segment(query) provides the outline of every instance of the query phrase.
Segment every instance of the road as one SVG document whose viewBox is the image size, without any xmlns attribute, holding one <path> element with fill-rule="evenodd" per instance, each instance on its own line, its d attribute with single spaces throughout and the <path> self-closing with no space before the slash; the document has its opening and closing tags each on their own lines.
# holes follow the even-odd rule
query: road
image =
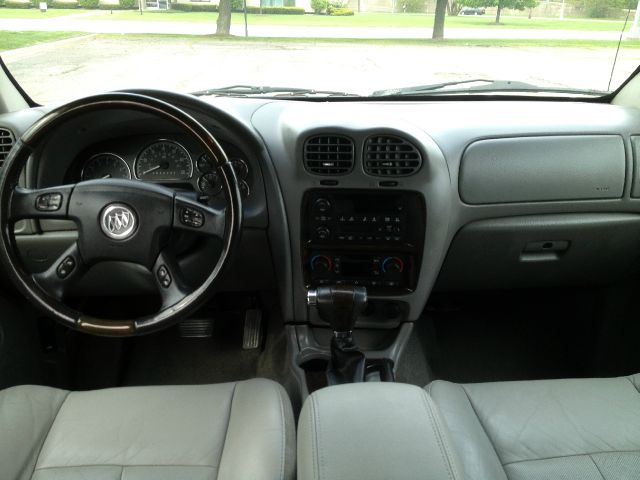
<svg viewBox="0 0 640 480">
<path fill-rule="evenodd" d="M 170 38 L 162 37 L 128 39 L 109 36 L 90 35 L 82 38 L 49 43 L 3 53 L 3 58 L 24 88 L 39 102 L 46 103 L 61 101 L 88 94 L 123 88 L 159 88 L 186 92 L 234 84 L 282 85 L 335 90 L 366 94 L 377 89 L 472 78 L 513 79 L 540 85 L 594 89 L 606 89 L 615 52 L 613 48 L 511 47 L 488 47 L 369 44 L 276 41 L 268 42 L 245 42 L 212 40 L 205 37 Z M 622 49 L 612 86 L 622 82 L 640 63 L 640 49 Z"/>
<path fill-rule="evenodd" d="M 215 34 L 215 22 L 205 23 L 123 20 L 107 20 L 91 19 L 87 17 L 104 15 L 104 12 L 86 12 L 81 14 L 44 19 L 12 19 L 0 18 L 0 30 L 11 31 L 72 31 L 90 33 L 120 33 L 124 34 L 139 33 L 201 35 Z M 309 38 L 431 38 L 432 28 L 392 27 L 387 28 L 371 27 L 358 28 L 350 27 L 311 27 L 251 25 L 249 16 L 249 34 L 254 37 Z M 446 28 L 445 33 L 446 37 L 452 39 L 530 39 L 547 40 L 551 39 L 572 40 L 617 40 L 620 33 L 608 31 L 593 31 L 541 29 L 512 29 Z M 244 25 L 233 24 L 231 31 L 233 35 L 244 36 Z"/>
</svg>

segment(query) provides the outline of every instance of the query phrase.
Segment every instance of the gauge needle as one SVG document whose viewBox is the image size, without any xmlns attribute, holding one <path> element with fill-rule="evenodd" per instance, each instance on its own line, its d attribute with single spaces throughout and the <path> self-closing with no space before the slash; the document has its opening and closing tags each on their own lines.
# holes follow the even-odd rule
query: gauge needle
<svg viewBox="0 0 640 480">
<path fill-rule="evenodd" d="M 112 177 L 112 175 L 111 174 L 107 174 L 102 177 L 100 178 L 104 179 L 108 179 Z"/>
<path fill-rule="evenodd" d="M 161 168 L 161 165 L 157 165 L 143 172 L 143 175 L 145 175 L 154 171 Z"/>
</svg>

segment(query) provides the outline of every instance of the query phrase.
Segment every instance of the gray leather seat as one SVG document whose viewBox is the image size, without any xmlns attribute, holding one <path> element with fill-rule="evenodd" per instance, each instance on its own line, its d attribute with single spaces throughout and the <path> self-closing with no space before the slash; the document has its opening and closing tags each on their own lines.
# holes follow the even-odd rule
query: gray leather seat
<svg viewBox="0 0 640 480">
<path fill-rule="evenodd" d="M 640 376 L 604 379 L 580 379 L 470 384 L 462 385 L 436 380 L 426 388 L 440 412 L 459 461 L 462 478 L 470 480 L 616 480 L 640 478 Z"/>
<path fill-rule="evenodd" d="M 255 379 L 242 382 L 192 386 L 134 387 L 82 392 L 69 392 L 46 387 L 30 386 L 15 387 L 0 392 L 0 480 L 26 479 L 168 480 L 181 479 L 292 479 L 295 471 L 295 438 L 294 423 L 289 400 L 281 386 L 269 380 Z"/>
</svg>

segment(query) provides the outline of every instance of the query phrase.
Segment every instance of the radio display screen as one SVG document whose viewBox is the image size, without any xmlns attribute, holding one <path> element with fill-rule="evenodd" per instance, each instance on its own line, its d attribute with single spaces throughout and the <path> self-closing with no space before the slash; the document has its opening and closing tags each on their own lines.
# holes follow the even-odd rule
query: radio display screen
<svg viewBox="0 0 640 480">
<path fill-rule="evenodd" d="M 400 197 L 388 195 L 384 196 L 374 195 L 361 195 L 359 196 L 355 196 L 350 199 L 353 209 L 351 210 L 355 213 L 370 213 L 381 214 L 393 212 L 395 203 L 399 200 Z"/>
</svg>

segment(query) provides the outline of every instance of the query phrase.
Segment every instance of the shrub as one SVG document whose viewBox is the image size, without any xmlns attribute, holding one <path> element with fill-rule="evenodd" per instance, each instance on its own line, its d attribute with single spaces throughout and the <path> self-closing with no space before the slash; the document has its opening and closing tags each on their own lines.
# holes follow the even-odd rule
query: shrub
<svg viewBox="0 0 640 480">
<path fill-rule="evenodd" d="M 352 16 L 354 15 L 354 11 L 352 9 L 346 8 L 331 8 L 329 11 L 329 15 L 334 16 Z"/>
<path fill-rule="evenodd" d="M 329 6 L 329 4 L 328 0 L 311 0 L 311 7 L 315 14 L 321 14 L 326 11 Z"/>
<path fill-rule="evenodd" d="M 97 9 L 99 6 L 99 0 L 78 0 L 78 3 L 80 7 L 87 9 Z"/>
<path fill-rule="evenodd" d="M 65 1 L 57 0 L 53 0 L 47 3 L 51 8 L 64 9 L 76 9 L 78 6 L 78 1 L 76 0 L 63 0 Z"/>
<path fill-rule="evenodd" d="M 196 12 L 217 12 L 218 10 L 218 5 L 214 4 L 203 3 L 201 4 L 191 4 L 192 9 L 191 10 L 191 11 Z"/>
<path fill-rule="evenodd" d="M 299 14 L 303 15 L 305 12 L 304 8 L 294 7 L 265 7 L 247 6 L 247 13 L 252 14 L 257 14 L 261 13 L 266 14 Z M 218 12 L 218 5 L 206 3 L 176 3 L 171 6 L 172 9 L 177 11 L 192 12 Z M 234 7 L 232 10 L 236 12 L 243 12 L 243 3 L 238 8 Z M 234 0 L 232 6 L 237 2 Z"/>
<path fill-rule="evenodd" d="M 281 14 L 288 15 L 286 14 L 297 15 L 305 15 L 305 10 L 301 7 L 267 7 L 247 6 L 247 12 L 253 14 L 257 14 L 261 13 L 266 14 Z"/>
<path fill-rule="evenodd" d="M 29 9 L 32 6 L 30 2 L 26 1 L 14 0 L 5 0 L 5 6 L 8 8 Z"/>
<path fill-rule="evenodd" d="M 188 3 L 177 3 L 171 5 L 171 9 L 174 10 L 178 11 L 189 12 L 193 11 L 193 5 Z"/>
<path fill-rule="evenodd" d="M 231 7 L 232 11 L 239 11 L 243 10 L 244 6 L 244 0 L 231 0 Z"/>
</svg>

